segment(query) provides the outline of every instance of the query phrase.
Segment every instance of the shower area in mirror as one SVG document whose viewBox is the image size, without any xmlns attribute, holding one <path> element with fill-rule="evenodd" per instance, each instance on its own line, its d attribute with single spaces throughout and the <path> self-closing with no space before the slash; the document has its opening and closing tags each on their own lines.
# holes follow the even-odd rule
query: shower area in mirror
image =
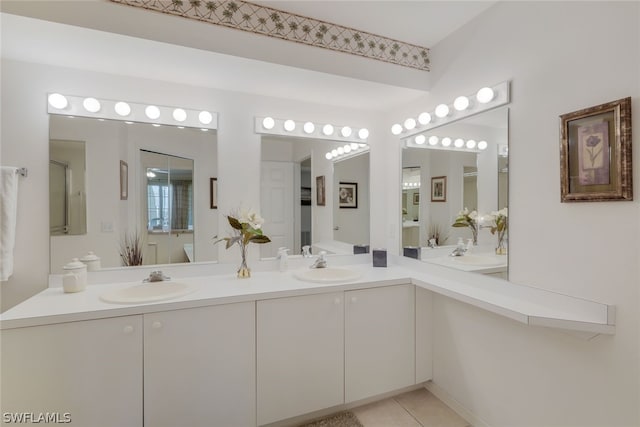
<svg viewBox="0 0 640 427">
<path fill-rule="evenodd" d="M 50 145 L 49 180 L 50 200 L 50 236 L 75 235 L 81 235 L 86 233 L 86 201 L 85 178 L 85 141 L 51 140 Z"/>
</svg>

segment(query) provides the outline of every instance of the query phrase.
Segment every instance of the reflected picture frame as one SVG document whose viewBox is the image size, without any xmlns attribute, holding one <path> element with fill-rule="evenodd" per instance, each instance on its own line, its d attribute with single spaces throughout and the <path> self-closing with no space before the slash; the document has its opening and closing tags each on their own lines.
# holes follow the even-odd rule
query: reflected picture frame
<svg viewBox="0 0 640 427">
<path fill-rule="evenodd" d="M 326 204 L 326 195 L 325 180 L 325 176 L 323 175 L 321 176 L 317 176 L 316 179 L 316 205 L 319 206 L 325 206 Z"/>
<path fill-rule="evenodd" d="M 447 176 L 440 176 L 436 177 L 431 177 L 431 202 L 446 202 L 446 182 Z"/>
<path fill-rule="evenodd" d="M 413 194 L 413 205 L 419 205 L 420 194 L 421 193 L 417 192 Z"/>
<path fill-rule="evenodd" d="M 632 201 L 633 196 L 631 97 L 622 99 L 560 115 L 560 147 L 561 202 Z"/>
<path fill-rule="evenodd" d="M 354 182 L 339 182 L 338 191 L 338 202 L 339 208 L 357 209 L 358 205 L 358 184 Z"/>
<path fill-rule="evenodd" d="M 215 177 L 211 177 L 210 180 L 210 209 L 216 209 L 218 208 L 217 197 L 218 199 L 217 192 L 218 192 L 217 185 L 217 178 Z"/>
<path fill-rule="evenodd" d="M 120 175 L 120 200 L 128 200 L 128 163 L 120 159 L 119 177 Z"/>
</svg>

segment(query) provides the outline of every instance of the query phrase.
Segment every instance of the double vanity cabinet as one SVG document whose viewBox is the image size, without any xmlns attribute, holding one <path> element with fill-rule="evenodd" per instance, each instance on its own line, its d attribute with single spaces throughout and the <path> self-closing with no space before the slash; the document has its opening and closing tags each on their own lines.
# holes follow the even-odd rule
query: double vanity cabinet
<svg viewBox="0 0 640 427">
<path fill-rule="evenodd" d="M 179 309 L 2 330 L 2 412 L 68 413 L 73 426 L 131 426 L 213 426 L 238 427 L 262 425 L 361 400 L 424 382 L 431 378 L 431 292 L 410 284 L 370 287 L 359 284 L 351 289 L 310 289 L 297 296 L 278 297 Z"/>
</svg>

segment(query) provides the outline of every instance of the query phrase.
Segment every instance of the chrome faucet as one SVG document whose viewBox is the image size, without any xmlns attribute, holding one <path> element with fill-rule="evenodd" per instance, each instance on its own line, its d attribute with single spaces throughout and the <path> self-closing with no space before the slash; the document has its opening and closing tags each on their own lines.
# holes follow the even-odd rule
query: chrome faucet
<svg viewBox="0 0 640 427">
<path fill-rule="evenodd" d="M 149 276 L 145 280 L 144 278 L 143 282 L 152 282 L 167 281 L 172 279 L 168 276 L 164 275 L 163 272 L 158 270 L 159 271 L 152 271 Z"/>
<path fill-rule="evenodd" d="M 432 238 L 428 240 L 428 242 L 427 246 L 430 248 L 436 248 L 438 247 L 436 241 L 436 239 Z"/>
<path fill-rule="evenodd" d="M 465 245 L 462 238 L 459 238 L 456 247 L 449 256 L 455 257 L 459 256 L 463 256 L 467 251 L 468 247 L 466 246 Z"/>
<path fill-rule="evenodd" d="M 309 258 L 312 256 L 311 251 L 311 246 L 307 245 L 304 245 L 302 248 L 302 256 L 305 258 Z"/>
<path fill-rule="evenodd" d="M 326 253 L 325 251 L 321 251 L 318 256 L 314 263 L 309 267 L 312 268 L 326 268 L 327 266 L 327 262 L 325 258 Z"/>
</svg>

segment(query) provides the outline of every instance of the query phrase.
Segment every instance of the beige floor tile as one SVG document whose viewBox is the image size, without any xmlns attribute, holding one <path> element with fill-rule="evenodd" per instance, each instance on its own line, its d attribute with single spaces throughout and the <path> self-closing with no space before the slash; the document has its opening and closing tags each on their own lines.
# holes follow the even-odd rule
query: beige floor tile
<svg viewBox="0 0 640 427">
<path fill-rule="evenodd" d="M 468 427 L 469 423 L 427 390 L 423 388 L 396 396 L 394 399 L 416 419 L 423 427 Z"/>
<path fill-rule="evenodd" d="M 367 405 L 352 409 L 352 411 L 363 425 L 365 427 L 421 427 L 419 423 L 397 402 L 393 399 L 386 399 L 381 401 L 372 403 Z"/>
</svg>

